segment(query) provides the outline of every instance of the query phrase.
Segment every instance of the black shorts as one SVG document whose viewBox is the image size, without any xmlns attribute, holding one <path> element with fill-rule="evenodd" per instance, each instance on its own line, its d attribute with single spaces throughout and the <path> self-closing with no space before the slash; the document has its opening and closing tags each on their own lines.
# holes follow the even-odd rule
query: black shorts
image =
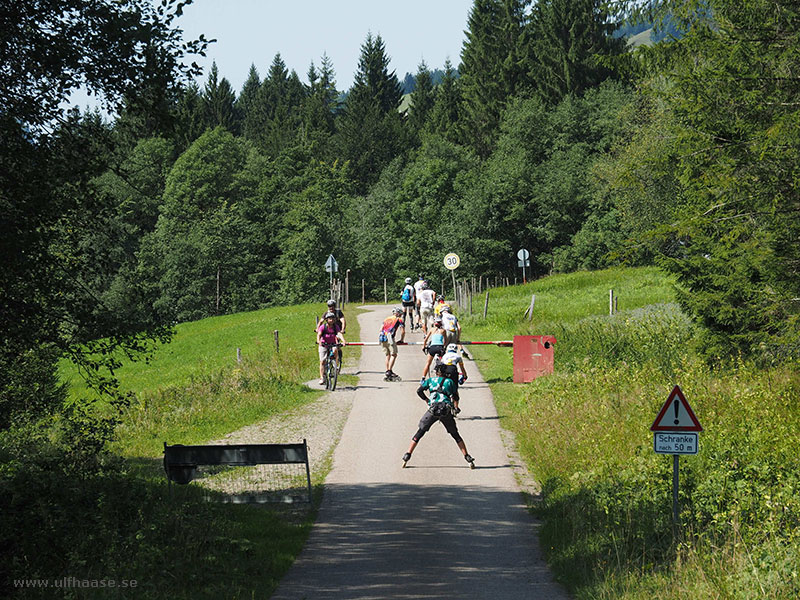
<svg viewBox="0 0 800 600">
<path fill-rule="evenodd" d="M 429 345 L 427 351 L 429 355 L 433 356 L 437 355 L 441 357 L 445 352 L 445 345 Z"/>
<path fill-rule="evenodd" d="M 415 306 L 415 302 L 413 301 L 409 301 L 407 302 L 403 301 L 401 305 L 405 308 L 412 308 Z"/>
</svg>

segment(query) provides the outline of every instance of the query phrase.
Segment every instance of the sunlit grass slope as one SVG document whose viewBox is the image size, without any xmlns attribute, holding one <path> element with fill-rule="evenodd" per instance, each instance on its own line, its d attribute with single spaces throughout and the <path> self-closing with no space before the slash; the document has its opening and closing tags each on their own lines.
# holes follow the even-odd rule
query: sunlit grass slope
<svg viewBox="0 0 800 600">
<path fill-rule="evenodd" d="M 800 598 L 800 499 L 800 461 L 796 449 L 800 441 L 800 371 L 795 363 L 766 369 L 743 363 L 708 367 L 692 352 L 693 326 L 673 301 L 671 280 L 654 269 L 615 269 L 598 272 L 561 275 L 520 286 L 489 290 L 488 319 L 482 319 L 483 297 L 474 299 L 472 317 L 461 312 L 465 339 L 488 340 L 510 339 L 514 334 L 555 335 L 555 373 L 526 384 L 512 384 L 512 349 L 473 346 L 476 363 L 491 386 L 503 426 L 515 433 L 520 451 L 544 490 L 536 508 L 544 521 L 541 540 L 554 573 L 580 598 Z M 655 454 L 649 428 L 673 386 L 679 384 L 703 426 L 699 455 L 682 458 L 680 499 L 682 534 L 676 541 L 672 536 L 671 457 Z M 609 288 L 618 295 L 618 313 L 609 316 Z M 536 299 L 532 322 L 522 316 L 535 292 Z M 469 406 L 468 386 L 462 394 L 462 406 Z"/>
</svg>

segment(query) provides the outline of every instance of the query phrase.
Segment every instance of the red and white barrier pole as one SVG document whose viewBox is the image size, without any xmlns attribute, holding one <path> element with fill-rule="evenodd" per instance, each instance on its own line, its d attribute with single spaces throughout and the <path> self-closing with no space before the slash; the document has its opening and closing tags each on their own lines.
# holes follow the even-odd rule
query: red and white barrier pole
<svg viewBox="0 0 800 600">
<path fill-rule="evenodd" d="M 463 345 L 495 345 L 503 347 L 513 346 L 513 341 L 462 341 L 456 343 Z M 346 345 L 351 346 L 377 346 L 381 344 L 380 342 L 347 342 Z M 422 345 L 424 342 L 399 342 L 398 340 L 397 345 Z"/>
</svg>

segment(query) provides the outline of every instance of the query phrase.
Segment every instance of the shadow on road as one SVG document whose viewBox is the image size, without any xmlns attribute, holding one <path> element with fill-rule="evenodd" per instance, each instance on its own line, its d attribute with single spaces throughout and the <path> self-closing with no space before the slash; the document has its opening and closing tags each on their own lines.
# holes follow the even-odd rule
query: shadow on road
<svg viewBox="0 0 800 600">
<path fill-rule="evenodd" d="M 479 487 L 397 484 L 334 485 L 326 486 L 323 508 L 306 548 L 273 598 L 532 598 L 567 598 L 554 582 L 540 557 L 536 539 L 537 523 L 527 514 L 522 495 L 518 492 Z"/>
</svg>

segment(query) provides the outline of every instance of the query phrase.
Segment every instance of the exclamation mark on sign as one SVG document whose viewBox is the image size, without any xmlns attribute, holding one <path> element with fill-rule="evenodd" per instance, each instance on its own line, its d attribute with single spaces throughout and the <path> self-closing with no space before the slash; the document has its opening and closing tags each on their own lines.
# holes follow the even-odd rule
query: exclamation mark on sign
<svg viewBox="0 0 800 600">
<path fill-rule="evenodd" d="M 675 415 L 674 424 L 677 425 L 679 424 L 678 413 L 679 415 L 679 400 L 675 398 L 674 403 L 674 409 Z"/>
</svg>

